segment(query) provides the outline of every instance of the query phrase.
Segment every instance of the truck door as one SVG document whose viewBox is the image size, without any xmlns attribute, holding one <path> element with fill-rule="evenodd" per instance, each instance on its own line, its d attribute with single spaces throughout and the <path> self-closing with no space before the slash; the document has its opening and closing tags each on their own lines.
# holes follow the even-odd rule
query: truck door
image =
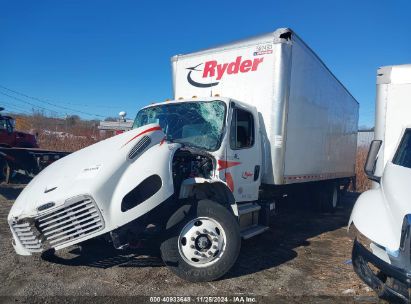
<svg viewBox="0 0 411 304">
<path fill-rule="evenodd" d="M 381 183 L 385 197 L 389 203 L 389 208 L 393 211 L 399 207 L 396 206 L 404 206 L 402 210 L 406 210 L 407 213 L 410 213 L 411 209 L 409 206 L 409 198 L 411 194 L 411 189 L 409 185 L 411 178 L 411 128 L 406 129 L 392 161 L 388 161 L 385 167 Z M 398 223 L 402 223 L 403 218 L 401 217 L 396 219 Z"/>
<path fill-rule="evenodd" d="M 226 180 L 233 193 L 237 202 L 246 201 L 250 201 L 257 200 L 261 177 L 261 153 L 257 111 L 249 109 L 233 103 L 231 103 L 231 123 L 229 131 L 229 143 L 227 146 Z"/>
<path fill-rule="evenodd" d="M 0 146 L 12 147 L 14 144 L 14 137 L 11 129 L 8 123 L 8 119 L 5 118 L 0 116 Z"/>
</svg>

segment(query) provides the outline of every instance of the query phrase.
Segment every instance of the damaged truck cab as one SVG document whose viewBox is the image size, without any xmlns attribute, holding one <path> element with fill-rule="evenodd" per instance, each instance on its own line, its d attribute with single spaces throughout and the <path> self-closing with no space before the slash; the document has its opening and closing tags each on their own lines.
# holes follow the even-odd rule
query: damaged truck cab
<svg viewBox="0 0 411 304">
<path fill-rule="evenodd" d="M 289 29 L 279 29 L 274 32 L 215 48 L 172 57 L 174 100 L 150 105 L 138 111 L 132 130 L 100 142 L 70 155 L 50 165 L 30 182 L 17 199 L 8 217 L 16 252 L 25 255 L 43 251 L 49 248 L 57 250 L 103 235 L 118 249 L 132 246 L 142 239 L 158 241 L 163 261 L 175 274 L 189 281 L 211 281 L 223 276 L 234 264 L 240 251 L 241 241 L 258 235 L 268 230 L 277 201 L 288 195 L 294 196 L 298 191 L 320 203 L 323 210 L 332 212 L 337 206 L 340 189 L 348 184 L 354 175 L 358 113 L 358 103 L 312 51 Z"/>
<path fill-rule="evenodd" d="M 377 73 L 377 83 L 375 139 L 371 144 L 365 167 L 366 174 L 373 182 L 373 188 L 361 194 L 354 206 L 349 223 L 355 235 L 352 257 L 354 269 L 358 275 L 384 299 L 391 301 L 397 301 L 410 302 L 409 292 L 411 287 L 411 206 L 410 202 L 411 192 L 410 182 L 411 178 L 411 105 L 409 101 L 411 96 L 411 65 L 381 67 Z"/>
<path fill-rule="evenodd" d="M 260 181 L 261 158 L 260 137 L 254 130 L 259 130 L 256 108 L 228 98 L 204 98 L 200 99 L 172 101 L 151 105 L 139 111 L 134 122 L 133 130 L 98 143 L 68 156 L 45 169 L 25 188 L 14 204 L 8 218 L 14 239 L 13 244 L 18 254 L 27 255 L 53 248 L 58 250 L 88 239 L 107 234 L 115 247 L 119 249 L 125 248 L 146 234 L 148 224 L 161 232 L 162 259 L 180 276 L 188 280 L 213 280 L 227 272 L 235 261 L 239 252 L 241 235 L 245 237 L 265 231 L 268 227 L 257 226 L 259 205 L 248 204 L 238 209 L 237 202 L 257 200 Z M 240 213 L 254 217 L 239 225 L 235 218 Z M 243 187 L 245 195 L 233 196 L 234 187 Z M 172 267 L 176 263 L 180 265 L 184 262 L 188 268 Z M 221 257 L 225 257 L 219 264 L 215 263 Z M 33 206 L 33 202 L 43 202 Z M 199 271 L 194 273 L 189 267 Z M 201 270 L 206 266 L 207 273 Z"/>
</svg>

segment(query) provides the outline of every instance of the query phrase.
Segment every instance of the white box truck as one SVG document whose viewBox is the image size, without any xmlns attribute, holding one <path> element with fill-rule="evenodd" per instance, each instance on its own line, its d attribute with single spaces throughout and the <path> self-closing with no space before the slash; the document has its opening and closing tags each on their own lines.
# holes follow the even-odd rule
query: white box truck
<svg viewBox="0 0 411 304">
<path fill-rule="evenodd" d="M 361 194 L 354 206 L 349 223 L 355 237 L 352 255 L 353 266 L 357 274 L 384 299 L 391 301 L 409 302 L 411 286 L 411 253 L 410 248 L 411 228 L 411 206 L 410 202 L 411 192 L 411 114 L 411 64 L 406 65 L 388 66 L 380 68 L 377 73 L 377 83 L 375 129 L 375 139 L 371 144 L 365 168 L 365 172 L 375 185 L 372 189 Z"/>
<path fill-rule="evenodd" d="M 20 195 L 12 207 L 8 219 L 13 235 L 13 244 L 18 254 L 41 252 L 48 248 L 59 249 L 102 235 L 106 235 L 116 248 L 124 248 L 138 239 L 158 236 L 163 260 L 177 276 L 192 281 L 214 280 L 225 274 L 234 264 L 239 253 L 241 241 L 267 231 L 276 200 L 304 189 L 305 196 L 318 197 L 324 208 L 331 211 L 337 205 L 339 187 L 347 184 L 354 175 L 358 113 L 358 103 L 312 51 L 290 29 L 279 29 L 274 32 L 242 41 L 187 55 L 180 55 L 172 58 L 175 100 L 150 105 L 138 111 L 132 130 L 78 151 L 53 164 L 33 179 Z"/>
</svg>

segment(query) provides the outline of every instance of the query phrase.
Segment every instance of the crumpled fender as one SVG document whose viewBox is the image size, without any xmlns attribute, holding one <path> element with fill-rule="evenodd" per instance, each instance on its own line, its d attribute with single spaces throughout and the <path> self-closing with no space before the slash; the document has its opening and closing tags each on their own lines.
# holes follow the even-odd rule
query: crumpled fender
<svg viewBox="0 0 411 304">
<path fill-rule="evenodd" d="M 348 227 L 353 223 L 358 230 L 365 236 L 374 242 L 389 249 L 394 250 L 398 249 L 399 245 L 399 238 L 397 238 L 393 228 L 392 217 L 391 213 L 386 204 L 384 196 L 381 187 L 366 191 L 360 195 L 355 204 L 349 220 Z"/>
</svg>

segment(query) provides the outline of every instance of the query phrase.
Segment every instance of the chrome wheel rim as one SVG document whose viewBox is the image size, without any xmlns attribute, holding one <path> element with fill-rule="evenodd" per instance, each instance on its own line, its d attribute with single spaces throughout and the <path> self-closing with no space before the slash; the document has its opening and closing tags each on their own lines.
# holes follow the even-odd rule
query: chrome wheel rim
<svg viewBox="0 0 411 304">
<path fill-rule="evenodd" d="M 199 217 L 188 222 L 181 231 L 178 240 L 179 253 L 188 264 L 195 267 L 206 267 L 212 265 L 220 259 L 224 253 L 226 245 L 226 235 L 222 226 L 214 219 L 206 217 Z"/>
</svg>

